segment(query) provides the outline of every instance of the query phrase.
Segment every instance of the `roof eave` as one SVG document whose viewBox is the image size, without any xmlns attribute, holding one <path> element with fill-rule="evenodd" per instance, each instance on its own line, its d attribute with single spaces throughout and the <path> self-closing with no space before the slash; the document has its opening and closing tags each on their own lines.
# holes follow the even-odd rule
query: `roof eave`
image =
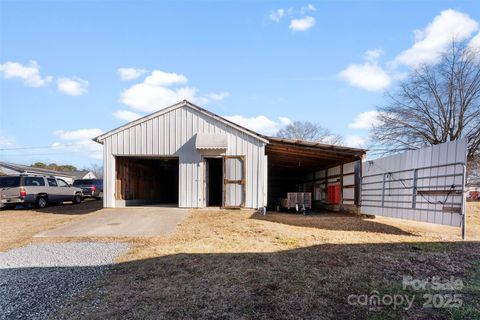
<svg viewBox="0 0 480 320">
<path fill-rule="evenodd" d="M 134 126 L 147 120 L 184 106 L 188 106 L 217 120 L 226 123 L 234 128 L 243 132 L 265 143 L 269 143 L 268 139 L 267 139 L 262 135 L 226 119 L 214 113 L 194 104 L 187 100 L 184 100 L 180 102 L 135 120 L 113 129 L 94 138 L 93 141 L 102 144 L 104 139 L 120 131 Z"/>
<path fill-rule="evenodd" d="M 301 140 L 296 140 L 284 138 L 275 137 L 267 136 L 263 136 L 269 140 L 269 143 L 280 143 L 301 146 L 317 148 L 322 149 L 328 149 L 332 151 L 340 151 L 351 152 L 357 155 L 357 156 L 361 156 L 366 154 L 368 150 L 361 148 L 356 148 L 341 146 L 330 144 L 326 144 L 317 142 Z"/>
</svg>

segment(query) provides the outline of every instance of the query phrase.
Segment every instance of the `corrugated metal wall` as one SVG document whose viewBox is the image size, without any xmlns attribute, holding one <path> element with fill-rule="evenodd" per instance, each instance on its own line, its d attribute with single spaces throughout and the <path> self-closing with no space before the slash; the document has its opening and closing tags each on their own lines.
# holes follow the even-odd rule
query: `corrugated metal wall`
<svg viewBox="0 0 480 320">
<path fill-rule="evenodd" d="M 225 134 L 228 138 L 228 148 L 225 155 L 240 155 L 245 156 L 246 184 L 245 207 L 252 208 L 258 208 L 266 205 L 264 193 L 266 189 L 264 185 L 267 163 L 264 155 L 265 143 L 260 140 L 187 106 L 183 106 L 123 130 L 106 137 L 104 141 L 104 207 L 115 207 L 115 156 L 147 156 L 166 157 L 170 156 L 179 158 L 179 207 L 205 207 L 205 170 L 203 156 L 195 149 L 195 134 L 200 133 Z"/>
<path fill-rule="evenodd" d="M 444 143 L 421 149 L 407 152 L 400 154 L 364 162 L 362 170 L 363 175 L 362 180 L 361 208 L 362 213 L 455 226 L 460 226 L 462 222 L 462 215 L 464 208 L 464 200 L 466 153 L 467 143 L 465 139 Z"/>
</svg>

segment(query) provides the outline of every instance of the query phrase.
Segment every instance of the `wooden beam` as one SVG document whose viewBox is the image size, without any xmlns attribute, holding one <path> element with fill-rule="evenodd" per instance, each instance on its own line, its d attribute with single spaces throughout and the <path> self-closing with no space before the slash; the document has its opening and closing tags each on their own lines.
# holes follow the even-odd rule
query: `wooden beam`
<svg viewBox="0 0 480 320">
<path fill-rule="evenodd" d="M 332 159 L 342 161 L 351 159 L 354 160 L 356 155 L 346 155 L 338 154 L 334 152 L 325 152 L 317 150 L 303 149 L 287 147 L 275 147 L 267 146 L 266 151 L 267 155 L 274 153 L 294 155 L 309 156 L 313 158 L 328 159 Z"/>
<path fill-rule="evenodd" d="M 291 144 L 287 143 L 271 142 L 267 145 L 267 148 L 279 147 L 282 148 L 298 149 L 302 150 L 309 151 L 324 153 L 329 153 L 346 156 L 356 157 L 360 157 L 363 153 L 361 153 L 357 150 L 341 150 L 333 145 L 328 147 L 322 146 L 308 146 Z"/>
<path fill-rule="evenodd" d="M 295 166 L 305 166 L 309 164 L 315 166 L 323 165 L 327 165 L 332 162 L 330 161 L 314 160 L 306 158 L 297 158 L 299 159 L 284 157 L 277 157 L 273 158 L 272 156 L 272 160 L 271 163 L 284 163 L 289 164 Z"/>
</svg>

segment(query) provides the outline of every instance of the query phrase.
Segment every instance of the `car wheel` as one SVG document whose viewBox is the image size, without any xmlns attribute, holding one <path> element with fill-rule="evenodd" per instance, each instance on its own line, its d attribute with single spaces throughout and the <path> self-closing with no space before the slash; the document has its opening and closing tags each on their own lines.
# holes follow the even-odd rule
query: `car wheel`
<svg viewBox="0 0 480 320">
<path fill-rule="evenodd" d="M 74 196 L 73 201 L 74 204 L 78 204 L 82 202 L 82 198 L 80 194 L 79 196 L 78 194 Z"/>
<path fill-rule="evenodd" d="M 37 208 L 41 208 L 39 209 L 46 208 L 48 205 L 48 201 L 46 197 L 42 196 L 43 197 L 38 197 L 36 201 L 36 204 Z"/>
</svg>

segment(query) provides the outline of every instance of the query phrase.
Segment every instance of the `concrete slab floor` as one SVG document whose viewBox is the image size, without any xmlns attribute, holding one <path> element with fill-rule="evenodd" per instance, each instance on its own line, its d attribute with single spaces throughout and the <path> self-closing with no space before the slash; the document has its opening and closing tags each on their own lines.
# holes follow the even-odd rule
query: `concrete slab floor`
<svg viewBox="0 0 480 320">
<path fill-rule="evenodd" d="M 37 237 L 139 237 L 147 237 L 162 236 L 172 234 L 176 229 L 177 225 L 181 223 L 188 215 L 188 209 L 182 209 L 170 207 L 148 206 L 142 207 L 111 209 L 103 209 L 94 215 L 81 221 L 65 224 L 55 229 L 44 231 L 34 236 Z"/>
</svg>

